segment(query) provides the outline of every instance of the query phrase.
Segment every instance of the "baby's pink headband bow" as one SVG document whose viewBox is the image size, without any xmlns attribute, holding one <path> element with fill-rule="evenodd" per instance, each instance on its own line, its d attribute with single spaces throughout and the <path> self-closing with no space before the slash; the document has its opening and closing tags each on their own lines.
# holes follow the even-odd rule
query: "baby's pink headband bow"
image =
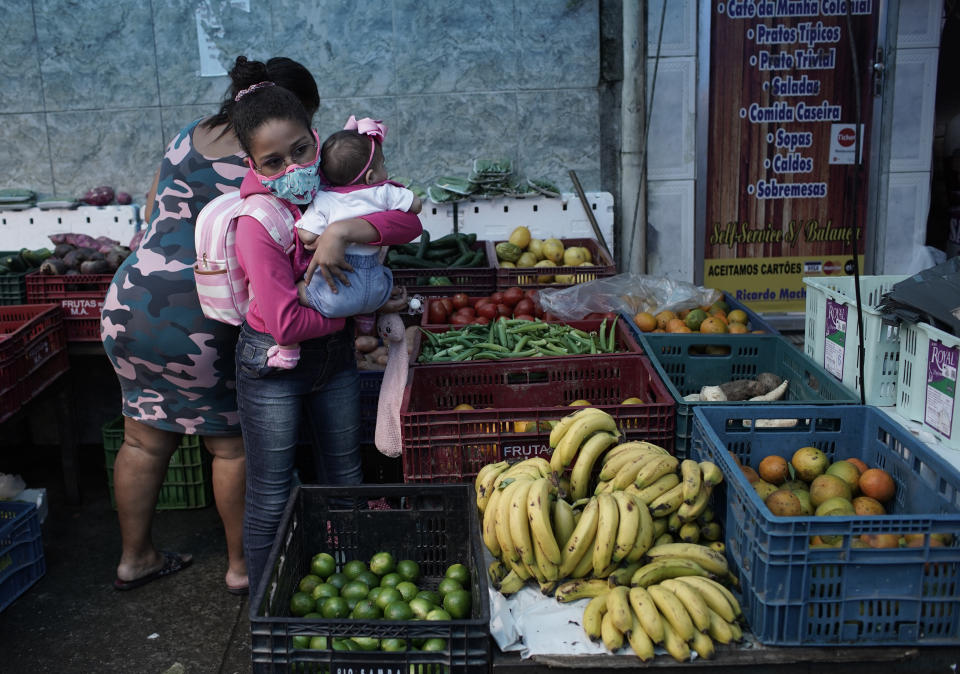
<svg viewBox="0 0 960 674">
<path fill-rule="evenodd" d="M 387 128 L 380 120 L 374 120 L 370 118 L 364 118 L 357 120 L 352 114 L 347 121 L 344 130 L 356 130 L 359 134 L 371 137 L 371 150 L 367 161 L 363 168 L 355 178 L 348 184 L 352 185 L 362 178 L 370 166 L 374 156 L 377 143 L 383 143 Z"/>
</svg>

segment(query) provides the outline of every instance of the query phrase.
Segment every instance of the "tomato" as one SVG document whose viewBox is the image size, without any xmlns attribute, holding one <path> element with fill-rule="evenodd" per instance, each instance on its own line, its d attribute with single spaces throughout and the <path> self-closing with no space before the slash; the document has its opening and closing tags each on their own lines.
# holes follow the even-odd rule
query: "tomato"
<svg viewBox="0 0 960 674">
<path fill-rule="evenodd" d="M 496 311 L 499 316 L 512 317 L 513 311 L 511 307 L 505 304 L 501 303 L 496 305 Z"/>
<path fill-rule="evenodd" d="M 455 308 L 459 309 L 464 307 L 469 304 L 469 297 L 464 293 L 458 293 L 452 296 L 452 302 Z"/>
<path fill-rule="evenodd" d="M 428 306 L 428 322 L 431 324 L 440 324 L 447 323 L 448 314 L 441 303 L 435 300 L 430 300 Z"/>
<path fill-rule="evenodd" d="M 490 319 L 484 316 L 478 316 L 473 319 L 472 323 L 480 325 L 486 325 L 490 323 Z"/>
<path fill-rule="evenodd" d="M 502 303 L 504 298 L 504 294 L 501 290 L 490 294 L 490 299 L 493 303 L 498 304 Z"/>
<path fill-rule="evenodd" d="M 524 291 L 518 287 L 512 287 L 503 292 L 503 303 L 512 306 L 516 305 L 520 300 L 524 298 Z"/>
<path fill-rule="evenodd" d="M 535 307 L 533 301 L 528 298 L 524 298 L 518 301 L 514 307 L 514 315 L 534 315 Z"/>
<path fill-rule="evenodd" d="M 461 308 L 454 312 L 454 315 L 461 315 L 465 316 L 470 319 L 472 319 L 476 316 L 476 312 L 474 308 L 467 306 Z"/>
<path fill-rule="evenodd" d="M 535 320 L 534 316 L 527 314 L 516 314 L 514 317 L 515 319 L 531 321 L 531 322 Z"/>
<path fill-rule="evenodd" d="M 454 325 L 466 325 L 470 323 L 471 319 L 465 315 L 457 313 L 451 317 L 449 322 Z"/>
<path fill-rule="evenodd" d="M 538 293 L 537 289 L 528 289 L 524 291 L 524 295 L 536 303 L 538 299 Z"/>
<path fill-rule="evenodd" d="M 478 316 L 483 316 L 489 320 L 493 320 L 498 316 L 497 305 L 488 302 L 483 304 L 478 304 L 476 311 Z"/>
<path fill-rule="evenodd" d="M 448 315 L 454 312 L 455 308 L 451 299 L 449 298 L 439 298 L 439 301 L 443 306 Z"/>
</svg>

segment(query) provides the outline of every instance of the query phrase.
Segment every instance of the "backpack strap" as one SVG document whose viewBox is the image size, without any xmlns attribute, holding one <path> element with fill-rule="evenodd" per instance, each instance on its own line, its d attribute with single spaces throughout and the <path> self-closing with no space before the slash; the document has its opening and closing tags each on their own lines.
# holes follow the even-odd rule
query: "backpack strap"
<svg viewBox="0 0 960 674">
<path fill-rule="evenodd" d="M 234 217 L 245 215 L 253 217 L 267 230 L 273 240 L 280 245 L 284 252 L 289 254 L 295 246 L 295 218 L 288 208 L 275 197 L 268 194 L 252 194 L 243 199 Z"/>
</svg>

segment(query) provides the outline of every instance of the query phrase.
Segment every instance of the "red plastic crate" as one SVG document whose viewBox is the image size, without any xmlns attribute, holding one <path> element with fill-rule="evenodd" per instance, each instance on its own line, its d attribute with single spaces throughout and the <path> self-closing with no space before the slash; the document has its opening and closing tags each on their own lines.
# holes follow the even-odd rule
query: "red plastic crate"
<svg viewBox="0 0 960 674">
<path fill-rule="evenodd" d="M 495 274 L 494 269 L 495 255 L 491 258 L 487 241 L 477 241 L 471 245 L 471 250 L 485 250 L 487 258 L 483 266 L 478 267 L 391 269 L 395 286 L 405 287 L 409 295 L 436 296 L 443 295 L 448 296 L 458 292 L 474 294 L 489 294 L 495 290 Z M 430 277 L 438 277 L 443 275 L 452 281 L 452 285 L 432 286 L 426 281 Z M 385 258 L 386 249 L 383 250 L 381 259 Z"/>
<path fill-rule="evenodd" d="M 35 370 L 54 354 L 65 347 L 66 341 L 63 325 L 63 314 L 58 304 L 44 304 L 42 305 L 16 305 L 0 307 L 0 394 L 13 389 L 22 379 Z"/>
<path fill-rule="evenodd" d="M 593 267 L 580 267 L 560 266 L 544 269 L 527 267 L 519 268 L 503 268 L 498 261 L 495 248 L 498 242 L 487 242 L 487 254 L 495 272 L 495 281 L 496 289 L 503 290 L 513 286 L 518 286 L 525 289 L 534 288 L 561 288 L 615 275 L 616 271 L 615 263 L 599 245 L 595 239 L 583 238 L 574 238 L 570 239 L 560 239 L 565 248 L 574 246 L 587 248 L 590 252 L 593 260 Z M 541 283 L 536 279 L 543 274 L 558 275 L 573 275 L 573 283 L 568 284 L 558 283 Z"/>
<path fill-rule="evenodd" d="M 647 357 L 635 353 L 618 357 L 596 356 L 568 359 L 534 359 L 499 362 L 458 363 L 449 365 L 412 368 L 401 406 L 404 482 L 458 482 L 472 480 L 483 465 L 497 460 L 550 454 L 548 423 L 576 411 L 568 404 L 582 398 L 615 417 L 626 439 L 651 441 L 673 452 L 675 403 Z M 631 396 L 646 401 L 641 405 L 619 404 Z M 457 404 L 471 404 L 475 409 L 453 411 Z M 537 430 L 519 430 L 518 421 L 525 425 Z"/>
<path fill-rule="evenodd" d="M 67 341 L 100 341 L 100 315 L 113 275 L 109 274 L 43 275 L 37 272 L 26 275 L 27 303 L 43 303 L 55 301 L 60 303 L 64 312 Z"/>
<path fill-rule="evenodd" d="M 620 356 L 630 354 L 641 354 L 645 352 L 633 335 L 632 328 L 622 319 L 616 322 L 615 352 L 611 354 L 596 354 L 610 356 Z M 448 362 L 428 363 L 421 363 L 417 361 L 420 354 L 423 337 L 422 333 L 418 332 L 414 340 L 413 354 L 410 359 L 410 365 L 418 367 L 434 367 L 452 364 Z M 552 323 L 561 323 L 589 333 L 599 331 L 602 320 L 558 321 L 546 321 Z M 569 354 L 554 356 L 537 356 L 536 360 L 562 358 L 575 358 L 596 357 L 595 354 Z M 424 330 L 434 333 L 442 333 L 461 326 L 445 326 L 432 325 L 420 327 Z M 525 360 L 514 358 L 505 358 L 495 362 Z M 608 334 L 611 323 L 608 319 L 604 334 Z M 479 361 L 467 360 L 463 363 L 475 363 Z"/>
<path fill-rule="evenodd" d="M 10 389 L 0 394 L 0 424 L 28 403 L 61 375 L 69 369 L 69 358 L 65 348 L 61 348 L 45 360 Z"/>
</svg>

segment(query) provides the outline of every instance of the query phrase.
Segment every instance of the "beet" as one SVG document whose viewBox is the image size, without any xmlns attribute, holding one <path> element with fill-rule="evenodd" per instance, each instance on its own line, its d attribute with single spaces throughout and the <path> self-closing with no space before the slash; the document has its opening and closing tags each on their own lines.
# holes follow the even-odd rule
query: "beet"
<svg viewBox="0 0 960 674">
<path fill-rule="evenodd" d="M 43 261 L 38 272 L 43 275 L 57 275 L 62 274 L 67 270 L 67 266 L 60 258 L 52 257 Z"/>
<path fill-rule="evenodd" d="M 68 252 L 62 259 L 62 261 L 66 268 L 71 269 L 77 269 L 86 258 L 80 253 L 78 249 L 75 249 Z"/>
<path fill-rule="evenodd" d="M 126 192 L 118 192 L 116 195 L 116 202 L 121 205 L 128 205 L 132 203 L 132 198 L 130 194 Z"/>
<path fill-rule="evenodd" d="M 81 274 L 106 274 L 112 271 L 108 262 L 104 259 L 98 260 L 88 260 L 81 263 L 79 270 Z"/>
<path fill-rule="evenodd" d="M 57 233 L 48 235 L 48 237 L 52 243 L 56 245 L 67 242 L 68 233 Z"/>
<path fill-rule="evenodd" d="M 71 244 L 65 242 L 56 244 L 53 252 L 53 256 L 60 258 L 64 257 L 66 254 L 75 249 L 75 247 Z"/>
<path fill-rule="evenodd" d="M 89 205 L 98 206 L 105 206 L 111 203 L 114 199 L 115 194 L 113 188 L 109 186 L 98 186 L 87 191 L 83 196 L 81 200 Z"/>
</svg>

